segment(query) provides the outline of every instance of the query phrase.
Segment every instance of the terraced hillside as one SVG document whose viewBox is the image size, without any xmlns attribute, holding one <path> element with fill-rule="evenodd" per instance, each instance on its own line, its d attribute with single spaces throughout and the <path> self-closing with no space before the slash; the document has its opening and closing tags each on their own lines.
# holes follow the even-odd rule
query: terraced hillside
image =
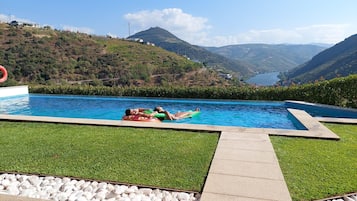
<svg viewBox="0 0 357 201">
<path fill-rule="evenodd" d="M 204 68 L 202 64 L 191 61 L 186 58 L 158 47 L 125 40 L 70 32 L 53 30 L 48 27 L 41 28 L 20 26 L 13 26 L 3 23 L 0 26 L 0 64 L 6 67 L 9 74 L 8 81 L 1 85 L 29 84 L 27 83 L 42 84 L 84 84 L 114 86 L 164 86 L 175 85 L 190 86 L 194 85 L 198 86 L 211 85 L 230 85 L 232 82 L 221 77 L 215 70 Z"/>
</svg>

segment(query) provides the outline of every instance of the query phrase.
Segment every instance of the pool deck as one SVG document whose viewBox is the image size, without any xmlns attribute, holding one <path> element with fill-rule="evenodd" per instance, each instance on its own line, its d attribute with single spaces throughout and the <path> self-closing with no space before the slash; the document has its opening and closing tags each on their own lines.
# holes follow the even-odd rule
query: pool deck
<svg viewBox="0 0 357 201">
<path fill-rule="evenodd" d="M 201 196 L 201 201 L 261 201 L 289 201 L 291 198 L 283 175 L 280 168 L 278 160 L 268 135 L 272 135 L 339 140 L 338 136 L 319 122 L 331 122 L 357 124 L 357 119 L 314 118 L 304 111 L 295 109 L 287 109 L 309 130 L 266 129 L 264 128 L 249 128 L 222 126 L 216 126 L 185 124 L 165 123 L 148 123 L 124 121 L 106 120 L 99 120 L 64 118 L 6 115 L 0 115 L 0 120 L 11 121 L 59 122 L 73 124 L 100 125 L 112 126 L 135 127 L 160 128 L 205 131 L 213 131 L 220 132 L 220 138 L 208 174 Z M 39 199 L 33 199 L 15 196 L 3 195 L 0 194 L 0 201 L 10 200 L 21 201 L 39 201 Z"/>
</svg>

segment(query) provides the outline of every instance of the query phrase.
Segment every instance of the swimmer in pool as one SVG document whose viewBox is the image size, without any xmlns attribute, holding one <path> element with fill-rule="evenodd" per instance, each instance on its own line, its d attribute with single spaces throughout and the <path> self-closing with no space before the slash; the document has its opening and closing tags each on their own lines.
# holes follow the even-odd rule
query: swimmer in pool
<svg viewBox="0 0 357 201">
<path fill-rule="evenodd" d="M 172 114 L 168 111 L 163 109 L 161 106 L 158 106 L 154 108 L 154 112 L 160 113 L 164 113 L 165 115 L 165 117 L 158 118 L 161 120 L 176 120 L 185 118 L 193 113 L 197 111 L 201 111 L 200 110 L 199 108 L 196 108 L 196 110 L 192 112 L 193 111 L 185 112 L 178 112 L 174 114 Z"/>
</svg>

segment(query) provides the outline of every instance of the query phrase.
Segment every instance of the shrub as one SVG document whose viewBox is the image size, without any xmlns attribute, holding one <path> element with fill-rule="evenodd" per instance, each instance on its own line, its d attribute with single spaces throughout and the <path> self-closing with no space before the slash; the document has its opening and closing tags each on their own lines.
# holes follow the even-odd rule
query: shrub
<svg viewBox="0 0 357 201">
<path fill-rule="evenodd" d="M 216 99 L 260 100 L 269 100 L 273 101 L 296 100 L 347 107 L 357 108 L 357 88 L 352 86 L 357 86 L 357 75 L 352 75 L 350 76 L 341 78 L 337 78 L 329 81 L 323 81 L 312 84 L 308 84 L 299 86 L 281 87 L 260 87 L 248 86 L 214 87 L 176 87 L 172 86 L 166 87 L 110 87 L 100 86 L 78 85 L 52 85 L 48 86 L 38 85 L 34 85 L 29 87 L 30 93 L 59 94 L 92 95 L 111 96 L 124 96 L 147 97 L 185 98 Z"/>
</svg>

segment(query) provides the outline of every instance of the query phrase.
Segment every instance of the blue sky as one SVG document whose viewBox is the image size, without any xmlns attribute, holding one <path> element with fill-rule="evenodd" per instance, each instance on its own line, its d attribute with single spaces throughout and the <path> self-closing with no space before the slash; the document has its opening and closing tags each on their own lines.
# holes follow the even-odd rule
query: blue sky
<svg viewBox="0 0 357 201">
<path fill-rule="evenodd" d="M 184 40 L 192 44 L 207 46 L 221 46 L 234 44 L 257 43 L 279 44 L 284 43 L 296 44 L 319 43 L 325 43 L 334 44 L 341 41 L 350 36 L 357 33 L 357 0 L 351 0 L 214 0 L 119 0 L 0 0 L 0 21 L 5 22 L 12 20 L 35 23 L 43 26 L 48 25 L 56 29 L 76 31 L 99 35 L 110 35 L 123 38 L 128 36 L 130 26 L 130 34 L 145 30 L 151 27 L 162 27 Z"/>
</svg>

